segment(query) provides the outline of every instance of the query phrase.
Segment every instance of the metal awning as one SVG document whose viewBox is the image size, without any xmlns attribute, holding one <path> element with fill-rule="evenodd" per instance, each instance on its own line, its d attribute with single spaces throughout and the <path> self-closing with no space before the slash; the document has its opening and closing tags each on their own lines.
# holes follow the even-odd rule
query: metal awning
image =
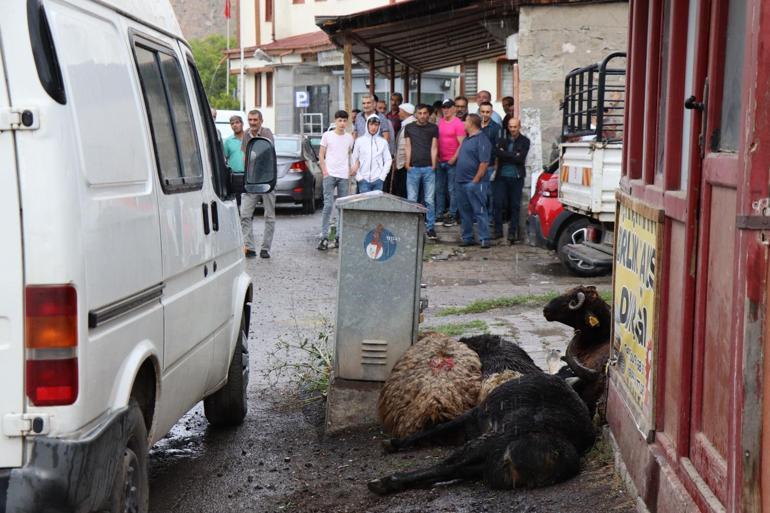
<svg viewBox="0 0 770 513">
<path fill-rule="evenodd" d="M 515 0 L 411 0 L 345 16 L 316 16 L 316 24 L 328 34 L 333 43 L 342 48 L 347 38 L 351 41 L 353 55 L 361 62 L 368 66 L 373 55 L 376 70 L 385 75 L 391 75 L 391 59 L 401 68 L 407 66 L 413 74 L 504 55 L 506 38 L 518 30 L 518 7 L 520 2 Z"/>
</svg>

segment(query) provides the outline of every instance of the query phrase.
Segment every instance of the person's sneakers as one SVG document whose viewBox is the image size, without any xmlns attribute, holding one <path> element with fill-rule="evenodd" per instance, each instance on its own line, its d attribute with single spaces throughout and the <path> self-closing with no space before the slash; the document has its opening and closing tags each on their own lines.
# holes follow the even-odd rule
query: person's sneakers
<svg viewBox="0 0 770 513">
<path fill-rule="evenodd" d="M 262 249 L 259 254 L 260 258 L 267 259 L 271 258 L 270 257 L 269 251 L 266 249 Z"/>
<path fill-rule="evenodd" d="M 483 249 L 490 249 L 491 247 L 490 241 L 488 240 L 482 240 L 480 244 L 480 247 Z"/>
<path fill-rule="evenodd" d="M 466 247 L 475 246 L 476 244 L 476 242 L 472 240 L 470 241 L 462 240 L 459 244 L 460 247 Z"/>
<path fill-rule="evenodd" d="M 245 257 L 248 258 L 255 258 L 257 254 L 256 253 L 255 251 L 251 250 L 246 250 L 245 253 Z"/>
<path fill-rule="evenodd" d="M 318 250 L 324 251 L 328 249 L 328 240 L 325 238 L 324 238 L 320 240 L 319 243 L 317 247 Z"/>
<path fill-rule="evenodd" d="M 445 227 L 451 227 L 455 225 L 456 224 L 454 218 L 452 217 L 446 217 L 442 224 Z"/>
<path fill-rule="evenodd" d="M 500 232 L 494 232 L 491 237 L 491 240 L 497 240 L 502 238 L 503 236 L 504 235 Z"/>
<path fill-rule="evenodd" d="M 429 229 L 427 232 L 427 238 L 430 240 L 437 240 L 438 238 L 435 229 Z"/>
<path fill-rule="evenodd" d="M 340 246 L 339 242 L 339 238 L 337 237 L 335 237 L 334 242 L 334 246 L 335 248 L 339 248 Z"/>
</svg>

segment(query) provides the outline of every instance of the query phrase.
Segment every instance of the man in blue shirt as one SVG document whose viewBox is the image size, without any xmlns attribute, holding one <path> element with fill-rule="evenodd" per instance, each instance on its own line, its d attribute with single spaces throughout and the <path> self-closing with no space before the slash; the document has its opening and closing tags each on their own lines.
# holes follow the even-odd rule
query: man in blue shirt
<svg viewBox="0 0 770 513">
<path fill-rule="evenodd" d="M 243 128 L 243 121 L 240 115 L 235 115 L 230 117 L 229 123 L 234 133 L 223 142 L 224 152 L 228 165 L 233 172 L 243 173 L 245 164 L 244 154 L 242 150 Z"/>
<path fill-rule="evenodd" d="M 496 158 L 494 149 L 496 146 L 501 134 L 501 127 L 498 123 L 494 121 L 494 112 L 492 104 L 488 101 L 480 102 L 479 109 L 479 113 L 481 120 L 481 129 L 490 141 L 493 149 L 491 155 L 487 172 L 490 182 L 494 181 L 494 170 Z M 493 186 L 491 182 L 488 190 L 486 207 L 488 211 L 488 216 L 491 220 L 494 216 L 494 200 L 492 192 Z"/>
<path fill-rule="evenodd" d="M 490 247 L 488 210 L 486 206 L 488 191 L 490 186 L 487 171 L 491 157 L 492 146 L 486 135 L 482 132 L 480 115 L 470 114 L 466 117 L 465 126 L 468 135 L 463 141 L 458 153 L 455 174 L 458 207 L 461 219 L 462 237 L 461 246 L 474 246 L 473 222 L 476 221 L 479 239 L 482 248 L 486 249 Z"/>
</svg>

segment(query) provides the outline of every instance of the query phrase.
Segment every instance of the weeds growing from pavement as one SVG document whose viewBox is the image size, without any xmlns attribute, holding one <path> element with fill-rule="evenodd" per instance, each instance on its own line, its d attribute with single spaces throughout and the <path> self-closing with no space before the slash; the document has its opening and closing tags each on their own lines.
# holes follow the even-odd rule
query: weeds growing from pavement
<svg viewBox="0 0 770 513">
<path fill-rule="evenodd" d="M 323 316 L 314 326 L 313 330 L 314 334 L 310 337 L 300 329 L 295 319 L 293 333 L 286 337 L 278 338 L 275 349 L 267 353 L 267 368 L 262 372 L 272 387 L 284 378 L 293 383 L 310 394 L 309 400 L 325 399 L 328 391 L 333 359 L 332 334 L 334 329 L 330 320 Z"/>
<path fill-rule="evenodd" d="M 447 316 L 487 312 L 494 309 L 509 308 L 516 306 L 543 306 L 550 301 L 561 294 L 561 292 L 553 291 L 541 294 L 531 294 L 498 298 L 477 300 L 463 307 L 448 307 L 440 310 L 435 314 L 440 317 Z M 599 294 L 606 302 L 611 302 L 612 296 L 612 291 L 603 291 Z"/>
<path fill-rule="evenodd" d="M 429 331 L 435 331 L 450 337 L 455 337 L 467 334 L 469 332 L 477 332 L 488 333 L 488 327 L 487 323 L 481 320 L 473 320 L 473 321 L 462 323 L 452 323 L 440 325 L 433 327 L 425 327 L 424 330 Z"/>
</svg>

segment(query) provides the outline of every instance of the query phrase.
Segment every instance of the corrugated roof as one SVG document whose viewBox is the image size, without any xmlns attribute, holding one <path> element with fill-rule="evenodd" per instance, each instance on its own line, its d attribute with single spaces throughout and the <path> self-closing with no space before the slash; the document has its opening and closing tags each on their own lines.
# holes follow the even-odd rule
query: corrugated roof
<svg viewBox="0 0 770 513">
<path fill-rule="evenodd" d="M 327 33 L 334 44 L 342 48 L 349 37 L 353 53 L 360 62 L 368 65 L 370 58 L 370 49 L 374 48 L 375 66 L 380 73 L 390 75 L 390 59 L 396 60 L 397 72 L 403 72 L 404 65 L 408 65 L 412 71 L 423 72 L 504 55 L 506 38 L 518 30 L 519 6 L 567 3 L 596 3 L 614 0 L 409 0 L 345 16 L 316 16 L 316 24 Z"/>
<path fill-rule="evenodd" d="M 311 32 L 279 39 L 267 44 L 258 46 L 253 46 L 244 48 L 244 52 L 250 55 L 258 48 L 271 55 L 284 55 L 294 53 L 304 54 L 336 49 L 336 47 L 331 41 L 325 32 L 319 30 Z M 240 51 L 237 47 L 225 53 L 230 57 L 237 57 Z"/>
</svg>

